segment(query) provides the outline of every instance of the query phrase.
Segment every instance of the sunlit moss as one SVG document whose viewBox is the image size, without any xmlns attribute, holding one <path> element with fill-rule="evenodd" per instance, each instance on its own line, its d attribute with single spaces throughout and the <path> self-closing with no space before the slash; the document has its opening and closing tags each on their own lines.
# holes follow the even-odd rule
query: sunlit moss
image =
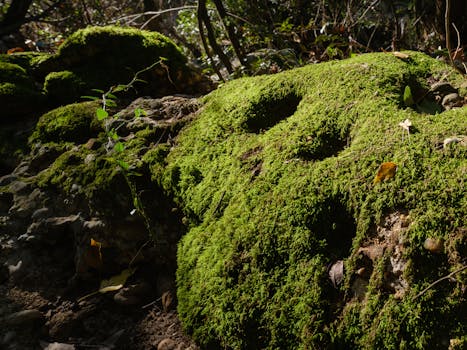
<svg viewBox="0 0 467 350">
<path fill-rule="evenodd" d="M 154 178 L 183 208 L 193 227 L 180 243 L 178 257 L 178 294 L 180 315 L 186 328 L 203 347 L 298 349 L 340 346 L 344 348 L 422 348 L 445 344 L 446 338 L 463 335 L 467 330 L 463 313 L 464 297 L 452 298 L 461 285 L 445 285 L 435 296 L 431 293 L 412 302 L 413 296 L 428 283 L 449 271 L 448 260 L 434 258 L 422 248 L 427 234 L 445 237 L 464 226 L 467 209 L 465 190 L 467 149 L 461 143 L 443 151 L 442 144 L 445 137 L 467 134 L 466 108 L 442 112 L 404 107 L 403 96 L 406 86 L 410 86 L 416 102 L 429 90 L 429 80 L 448 80 L 456 87 L 463 79 L 444 64 L 420 53 L 410 52 L 408 61 L 389 54 L 366 54 L 346 60 L 313 65 L 275 75 L 241 79 L 228 83 L 205 98 L 205 106 L 200 116 L 179 135 L 176 146 L 166 157 L 160 152 L 148 160 L 156 174 Z M 384 266 L 383 259 L 371 280 L 366 302 L 351 301 L 351 292 L 344 293 L 353 275 L 351 270 L 340 292 L 334 289 L 327 276 L 327 266 L 338 259 L 349 261 L 384 216 L 398 210 L 408 211 L 413 222 L 407 231 L 405 254 L 409 267 L 406 278 L 412 282 L 402 303 L 380 287 Z M 380 163 L 394 161 L 399 167 L 393 179 L 374 185 L 373 180 Z M 408 118 L 414 123 L 409 137 L 398 124 Z"/>
</svg>

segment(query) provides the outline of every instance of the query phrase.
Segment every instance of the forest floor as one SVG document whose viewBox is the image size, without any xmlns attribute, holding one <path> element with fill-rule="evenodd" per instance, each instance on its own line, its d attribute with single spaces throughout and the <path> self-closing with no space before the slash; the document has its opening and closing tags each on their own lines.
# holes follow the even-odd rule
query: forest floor
<svg viewBox="0 0 467 350">
<path fill-rule="evenodd" d="M 65 286 L 71 271 L 46 264 L 47 254 L 38 258 L 38 263 L 29 266 L 27 272 L 16 278 L 11 278 L 0 285 L 0 323 L 0 349 L 46 349 L 53 350 L 88 349 L 166 349 L 199 349 L 184 333 L 173 305 L 164 305 L 161 299 L 146 303 L 134 305 L 122 305 L 115 302 L 112 293 L 98 295 L 79 301 L 79 297 L 89 293 L 89 286 L 74 288 L 71 293 Z M 1 253 L 8 250 L 7 244 L 3 243 Z M 10 273 L 16 266 L 9 266 Z"/>
</svg>

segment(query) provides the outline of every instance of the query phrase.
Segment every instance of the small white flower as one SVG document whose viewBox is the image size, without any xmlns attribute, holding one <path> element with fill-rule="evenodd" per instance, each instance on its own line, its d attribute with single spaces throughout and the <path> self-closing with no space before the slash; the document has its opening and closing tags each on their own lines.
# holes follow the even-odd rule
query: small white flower
<svg viewBox="0 0 467 350">
<path fill-rule="evenodd" d="M 134 215 L 136 213 L 137 209 L 134 208 L 134 209 L 130 211 L 130 215 Z"/>
</svg>

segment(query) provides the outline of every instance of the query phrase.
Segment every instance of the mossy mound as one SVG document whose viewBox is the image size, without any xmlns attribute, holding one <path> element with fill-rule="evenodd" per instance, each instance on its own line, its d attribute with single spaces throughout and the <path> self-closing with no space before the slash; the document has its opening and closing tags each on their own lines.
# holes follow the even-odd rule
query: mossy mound
<svg viewBox="0 0 467 350">
<path fill-rule="evenodd" d="M 16 64 L 20 66 L 30 73 L 32 74 L 37 63 L 38 62 L 47 58 L 51 55 L 47 53 L 37 52 L 28 51 L 26 52 L 21 52 L 8 55 L 6 54 L 0 54 L 0 61 L 8 63 Z"/>
<path fill-rule="evenodd" d="M 442 144 L 448 138 L 467 134 L 467 108 L 455 109 L 438 114 L 425 114 L 421 109 L 404 107 L 403 96 L 407 86 L 413 91 L 415 103 L 422 104 L 431 80 L 444 80 L 459 86 L 462 78 L 444 64 L 420 53 L 408 52 L 409 59 L 401 59 L 391 54 L 368 54 L 341 61 L 308 66 L 275 75 L 240 79 L 229 83 L 206 97 L 203 111 L 195 121 L 182 131 L 172 151 L 148 153 L 145 158 L 154 178 L 184 209 L 191 228 L 178 246 L 178 290 L 179 312 L 186 328 L 204 348 L 260 349 L 356 348 L 365 349 L 410 349 L 447 348 L 451 340 L 460 341 L 467 331 L 466 272 L 455 274 L 452 282 L 444 281 L 418 295 L 429 284 L 461 266 L 466 253 L 466 234 L 467 201 L 466 197 L 467 149 L 463 141 Z M 373 181 L 382 162 L 395 162 L 398 167 L 395 177 L 380 182 Z M 423 246 L 427 238 L 444 240 L 443 250 L 428 250 Z M 407 119 L 413 123 L 409 134 L 398 124 Z M 344 271 L 339 274 L 338 261 L 343 261 Z"/>
<path fill-rule="evenodd" d="M 58 52 L 46 59 L 36 60 L 37 71 L 41 72 L 46 82 L 54 81 L 57 86 L 63 87 L 64 100 L 60 103 L 68 103 L 72 95 L 77 101 L 82 94 L 89 94 L 91 89 L 101 89 L 107 91 L 111 86 L 129 83 L 134 77 L 137 72 L 149 67 L 163 58 L 163 60 L 152 69 L 137 77 L 145 82 L 136 83 L 136 95 L 164 95 L 176 92 L 193 92 L 195 84 L 200 81 L 200 76 L 189 70 L 186 64 L 187 60 L 180 50 L 171 40 L 159 33 L 115 26 L 105 27 L 89 27 L 78 31 L 71 35 L 59 48 Z M 52 98 L 57 100 L 55 90 L 46 85 L 46 92 L 52 92 Z M 57 82 L 60 77 L 65 80 L 63 83 Z M 74 76 L 70 81 L 71 71 Z"/>
<path fill-rule="evenodd" d="M 45 79 L 44 86 L 43 90 L 53 104 L 64 104 L 71 103 L 76 100 L 77 96 L 84 92 L 86 87 L 86 83 L 78 76 L 74 73 L 70 71 L 61 71 L 59 72 L 53 72 L 47 75 Z"/>
<path fill-rule="evenodd" d="M 47 113 L 40 117 L 35 129 L 29 140 L 30 145 L 36 143 L 62 142 L 83 143 L 95 135 L 102 129 L 95 116 L 97 108 L 99 108 L 99 102 L 91 101 L 93 102 L 84 102 L 72 104 L 57 108 Z"/>
<path fill-rule="evenodd" d="M 34 81 L 27 73 L 25 69 L 16 64 L 0 61 L 0 103 L 1 107 L 0 114 L 0 123 L 8 122 L 8 118 L 26 114 L 38 109 L 43 101 L 43 97 L 39 91 L 36 88 Z"/>
</svg>

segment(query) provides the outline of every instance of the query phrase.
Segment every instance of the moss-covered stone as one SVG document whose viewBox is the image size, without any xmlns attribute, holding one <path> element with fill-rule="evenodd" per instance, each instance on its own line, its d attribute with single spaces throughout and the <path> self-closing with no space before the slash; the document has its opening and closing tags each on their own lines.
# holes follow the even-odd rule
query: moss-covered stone
<svg viewBox="0 0 467 350">
<path fill-rule="evenodd" d="M 163 95 L 175 92 L 189 92 L 191 88 L 200 78 L 189 70 L 186 64 L 187 60 L 180 50 L 171 40 L 159 33 L 115 26 L 108 26 L 104 27 L 90 27 L 78 31 L 71 35 L 60 47 L 57 53 L 49 58 L 34 62 L 44 77 L 51 72 L 71 71 L 74 75 L 72 82 L 76 82 L 76 76 L 85 83 L 87 90 L 96 89 L 108 90 L 111 86 L 129 83 L 134 77 L 136 73 L 152 65 L 164 57 L 163 62 L 138 77 L 147 83 L 140 82 L 136 84 L 136 92 L 140 95 Z M 75 96 L 75 100 L 79 100 L 81 89 L 77 89 L 75 84 L 70 84 L 69 76 L 62 73 L 61 77 L 67 81 L 62 84 L 68 87 L 62 91 L 65 96 Z M 59 77 L 56 73 L 54 77 L 56 81 Z"/>
<path fill-rule="evenodd" d="M 467 213 L 466 185 L 467 149 L 461 141 L 443 149 L 443 139 L 467 134 L 466 107 L 437 114 L 427 114 L 421 109 L 404 107 L 403 96 L 406 86 L 410 86 L 419 105 L 432 80 L 446 80 L 457 86 L 462 78 L 444 64 L 420 53 L 409 52 L 407 61 L 388 54 L 368 54 L 341 61 L 309 66 L 275 75 L 241 79 L 229 83 L 207 96 L 202 114 L 178 136 L 176 147 L 170 150 L 159 148 L 145 156 L 155 180 L 182 206 L 192 227 L 180 243 L 178 255 L 178 289 L 179 313 L 187 329 L 204 348 L 258 349 L 300 349 L 317 348 L 406 349 L 447 348 L 450 339 L 461 339 L 467 331 L 465 284 L 465 272 L 456 276 L 456 284 L 444 281 L 423 294 L 417 295 L 430 283 L 460 266 L 453 253 L 433 254 L 422 246 L 427 237 L 449 238 L 465 229 Z M 373 180 L 381 163 L 390 161 L 399 165 L 394 178 L 374 185 Z M 342 259 L 345 267 L 344 280 L 336 289 L 328 276 L 327 267 Z M 358 264 L 375 244 L 381 244 L 381 252 L 368 259 L 365 271 Z M 410 136 L 398 124 L 408 118 L 413 124 Z M 394 223 L 385 225 L 394 216 L 405 223 L 397 232 Z M 411 219 L 403 221 L 402 213 Z"/>
<path fill-rule="evenodd" d="M 6 54 L 0 54 L 0 61 L 3 62 L 15 64 L 19 65 L 31 74 L 33 74 L 36 63 L 49 57 L 51 55 L 47 53 L 28 51 L 26 52 L 21 52 L 8 55 Z"/>
<path fill-rule="evenodd" d="M 8 122 L 8 118 L 29 113 L 40 107 L 43 100 L 43 97 L 36 88 L 34 82 L 27 73 L 25 69 L 16 64 L 0 61 L 0 122 L 4 123 Z"/>
<path fill-rule="evenodd" d="M 86 92 L 86 83 L 81 78 L 71 71 L 62 71 L 60 72 L 51 72 L 46 76 L 44 84 L 44 92 L 53 104 L 61 104 L 65 105 L 76 100 L 77 96 L 80 96 Z"/>
<path fill-rule="evenodd" d="M 59 142 L 66 142 L 83 143 L 97 134 L 101 127 L 96 117 L 96 111 L 99 106 L 99 102 L 91 101 L 72 104 L 57 108 L 41 116 L 32 135 L 29 140 L 30 144 L 38 143 Z"/>
</svg>

